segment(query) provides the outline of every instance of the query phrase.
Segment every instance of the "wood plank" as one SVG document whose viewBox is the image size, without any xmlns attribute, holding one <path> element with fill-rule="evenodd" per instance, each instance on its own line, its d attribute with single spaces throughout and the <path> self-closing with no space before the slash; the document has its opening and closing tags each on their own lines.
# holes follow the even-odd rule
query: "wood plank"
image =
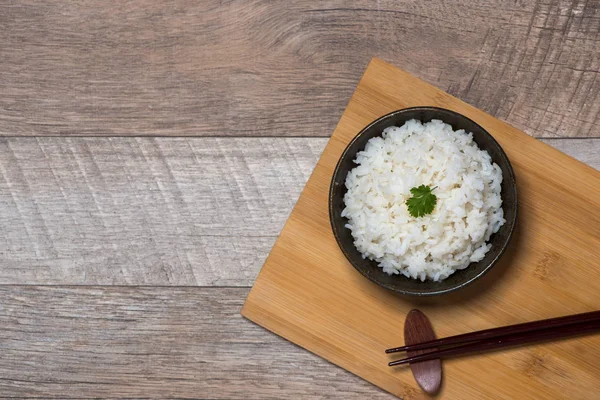
<svg viewBox="0 0 600 400">
<path fill-rule="evenodd" d="M 600 137 L 600 39 L 600 8 L 596 0 L 541 0 L 526 2 L 495 0 L 368 1 L 360 0 L 348 5 L 346 1 L 242 2 L 216 0 L 178 3 L 137 0 L 109 6 L 98 0 L 87 0 L 66 4 L 56 0 L 44 2 L 26 0 L 1 3 L 0 11 L 0 135 L 256 135 L 329 136 L 370 58 L 376 55 L 404 69 L 535 136 Z"/>
<path fill-rule="evenodd" d="M 223 288 L 201 289 L 197 288 L 17 287 L 0 286 L 0 346 L 0 397 L 84 398 L 103 397 L 143 398 L 262 399 L 298 398 L 309 399 L 345 398 L 352 399 L 390 399 L 389 395 L 367 383 L 245 320 L 238 314 L 248 289 Z"/>
<path fill-rule="evenodd" d="M 231 138 L 227 139 L 205 138 L 191 139 L 173 138 L 4 138 L 0 140 L 0 249 L 0 284 L 165 285 L 247 286 L 252 284 L 326 143 L 326 138 Z M 600 170 L 600 139 L 568 139 L 545 141 Z"/>
<path fill-rule="evenodd" d="M 2 138 L 0 142 L 0 221 L 3 227 L 0 237 L 0 283 L 85 284 L 247 285 L 252 282 L 312 170 L 324 144 L 323 140 L 285 139 L 227 139 L 79 138 Z"/>
<path fill-rule="evenodd" d="M 418 308 L 429 317 L 439 337 L 597 309 L 600 299 L 600 282 L 597 278 L 600 252 L 600 172 L 563 154 L 516 129 L 381 60 L 374 59 L 367 69 L 259 275 L 241 311 L 245 317 L 402 398 L 423 399 L 408 369 L 390 369 L 384 349 L 397 345 L 403 321 L 410 310 Z M 445 107 L 467 116 L 487 129 L 504 149 L 514 168 L 519 194 L 519 219 L 515 235 L 506 253 L 490 273 L 468 287 L 451 294 L 423 299 L 397 295 L 372 283 L 352 268 L 336 242 L 330 227 L 328 207 L 328 189 L 337 160 L 358 130 L 374 119 L 391 111 L 421 104 Z M 445 399 L 487 399 L 506 398 L 587 399 L 600 390 L 600 334 L 587 337 L 444 361 L 444 385 L 439 396 Z"/>
<path fill-rule="evenodd" d="M 596 139 L 542 139 L 541 141 L 551 146 L 588 165 L 597 170 L 600 170 L 600 140 Z"/>
</svg>

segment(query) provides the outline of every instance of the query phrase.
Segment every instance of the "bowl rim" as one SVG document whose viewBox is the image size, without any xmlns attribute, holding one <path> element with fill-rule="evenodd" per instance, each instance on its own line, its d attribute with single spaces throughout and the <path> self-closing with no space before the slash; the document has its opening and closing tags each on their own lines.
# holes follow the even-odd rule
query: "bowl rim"
<svg viewBox="0 0 600 400">
<path fill-rule="evenodd" d="M 360 130 L 346 146 L 339 158 L 333 171 L 329 188 L 328 205 L 329 218 L 332 231 L 339 248 L 342 252 L 349 263 L 363 276 L 379 286 L 399 294 L 414 296 L 423 297 L 445 294 L 462 288 L 478 280 L 488 272 L 498 261 L 505 252 L 510 243 L 517 224 L 518 210 L 518 201 L 516 180 L 513 168 L 504 150 L 495 138 L 484 128 L 478 123 L 468 117 L 453 110 L 434 106 L 416 106 L 396 110 L 379 117 Z M 342 162 L 348 155 L 349 150 L 356 141 L 367 131 L 374 125 L 383 120 L 388 119 L 396 115 L 412 111 L 421 111 L 434 111 L 453 114 L 472 123 L 491 139 L 493 143 L 499 150 L 499 157 L 506 163 L 509 175 L 510 189 L 514 197 L 514 215 L 510 223 L 510 229 L 506 239 L 497 255 L 476 275 L 469 279 L 456 285 L 443 289 L 426 292 L 402 289 L 379 281 L 367 274 L 355 265 L 350 256 L 342 244 L 340 236 L 334 222 L 333 197 L 335 186 L 335 179 L 339 172 Z"/>
</svg>

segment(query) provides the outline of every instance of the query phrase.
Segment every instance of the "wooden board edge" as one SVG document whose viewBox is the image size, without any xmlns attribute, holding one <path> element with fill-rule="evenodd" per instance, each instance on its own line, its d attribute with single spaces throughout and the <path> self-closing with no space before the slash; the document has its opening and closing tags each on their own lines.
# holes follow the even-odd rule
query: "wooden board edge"
<svg viewBox="0 0 600 400">
<path fill-rule="evenodd" d="M 339 118 L 337 123 L 322 152 L 298 198 L 299 200 L 304 195 L 306 188 L 313 178 L 318 165 L 319 165 L 324 154 L 326 154 L 328 148 L 334 135 L 342 121 L 348 107 L 348 106 L 354 99 L 360 86 L 372 65 L 380 61 L 384 62 L 374 56 L 367 65 L 358 83 L 344 110 Z M 240 313 L 242 316 L 249 319 L 244 313 L 248 300 L 251 298 L 254 287 L 260 279 L 263 272 L 264 266 L 268 264 L 270 258 L 274 248 L 276 248 L 280 238 L 278 237 L 270 251 L 258 274 L 246 299 Z M 281 232 L 285 231 L 289 222 L 290 218 L 295 212 L 299 202 L 297 201 L 287 218 L 282 228 Z"/>
<path fill-rule="evenodd" d="M 288 334 L 282 326 L 275 323 L 270 323 L 266 314 L 261 314 L 260 307 L 253 303 L 249 295 L 242 309 L 241 314 L 244 318 L 253 323 L 285 340 L 318 357 L 324 361 L 344 370 L 349 372 L 358 378 L 367 382 L 376 388 L 399 398 L 405 396 L 418 390 L 415 383 L 415 389 L 398 381 L 391 383 L 383 380 L 379 381 L 372 375 L 364 374 L 364 370 L 360 370 L 352 365 L 343 365 L 342 357 L 333 352 L 325 352 L 313 346 L 309 338 L 310 332 L 298 325 L 293 325 L 294 332 L 293 335 Z M 385 388 L 394 386 L 399 389 L 395 392 L 391 389 Z M 294 339 L 289 339 L 292 335 Z"/>
<path fill-rule="evenodd" d="M 552 139 L 543 137 L 538 138 L 530 135 L 513 126 L 507 122 L 484 111 L 468 103 L 461 99 L 450 94 L 443 90 L 404 70 L 377 57 L 373 57 L 367 68 L 375 64 L 379 64 L 386 68 L 395 70 L 409 77 L 414 80 L 417 80 L 420 84 L 428 86 L 446 99 L 450 99 L 454 102 L 458 102 L 461 106 L 466 108 L 471 113 L 475 114 L 478 118 L 473 121 L 482 126 L 487 130 L 485 122 L 481 122 L 480 117 L 482 120 L 489 119 L 493 119 L 501 123 L 503 128 L 510 131 L 513 136 L 517 136 L 526 141 L 542 144 L 546 151 L 558 155 L 564 156 L 582 166 L 594 175 L 600 178 L 600 171 L 555 148 L 539 139 Z M 454 111 L 464 114 L 464 112 L 452 108 L 448 108 Z M 594 139 L 600 139 L 600 138 L 591 138 Z M 366 70 L 363 77 L 367 72 Z M 470 115 L 469 118 L 473 119 Z M 427 104 L 422 105 L 427 106 Z"/>
</svg>

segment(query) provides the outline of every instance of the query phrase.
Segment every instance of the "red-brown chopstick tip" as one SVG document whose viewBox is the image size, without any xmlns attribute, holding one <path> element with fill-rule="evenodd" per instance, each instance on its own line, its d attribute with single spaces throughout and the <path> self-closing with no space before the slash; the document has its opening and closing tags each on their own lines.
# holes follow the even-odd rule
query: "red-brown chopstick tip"
<svg viewBox="0 0 600 400">
<path fill-rule="evenodd" d="M 405 351 L 406 347 L 407 346 L 403 346 L 401 347 L 386 349 L 385 352 L 387 354 L 396 353 L 398 352 Z"/>
</svg>

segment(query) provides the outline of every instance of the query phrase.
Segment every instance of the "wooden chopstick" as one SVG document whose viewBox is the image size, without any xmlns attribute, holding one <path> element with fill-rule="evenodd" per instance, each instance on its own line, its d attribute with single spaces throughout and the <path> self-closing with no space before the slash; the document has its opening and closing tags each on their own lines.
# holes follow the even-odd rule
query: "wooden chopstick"
<svg viewBox="0 0 600 400">
<path fill-rule="evenodd" d="M 402 351 L 408 351 L 421 350 L 431 348 L 437 348 L 445 346 L 461 344 L 476 341 L 501 337 L 506 335 L 547 329 L 569 325 L 589 321 L 596 321 L 600 320 L 600 310 L 591 312 L 584 313 L 536 321 L 489 329 L 434 340 L 417 344 L 387 349 L 385 352 L 389 354 Z"/>
<path fill-rule="evenodd" d="M 488 351 L 510 346 L 514 346 L 536 342 L 564 338 L 581 334 L 595 332 L 600 332 L 600 321 L 590 321 L 582 323 L 562 326 L 554 328 L 535 331 L 523 332 L 502 337 L 467 343 L 465 344 L 440 350 L 436 350 L 423 354 L 414 356 L 391 362 L 387 365 L 394 366 L 409 363 L 413 363 L 446 357 L 453 356 L 462 355 L 470 353 Z"/>
</svg>

